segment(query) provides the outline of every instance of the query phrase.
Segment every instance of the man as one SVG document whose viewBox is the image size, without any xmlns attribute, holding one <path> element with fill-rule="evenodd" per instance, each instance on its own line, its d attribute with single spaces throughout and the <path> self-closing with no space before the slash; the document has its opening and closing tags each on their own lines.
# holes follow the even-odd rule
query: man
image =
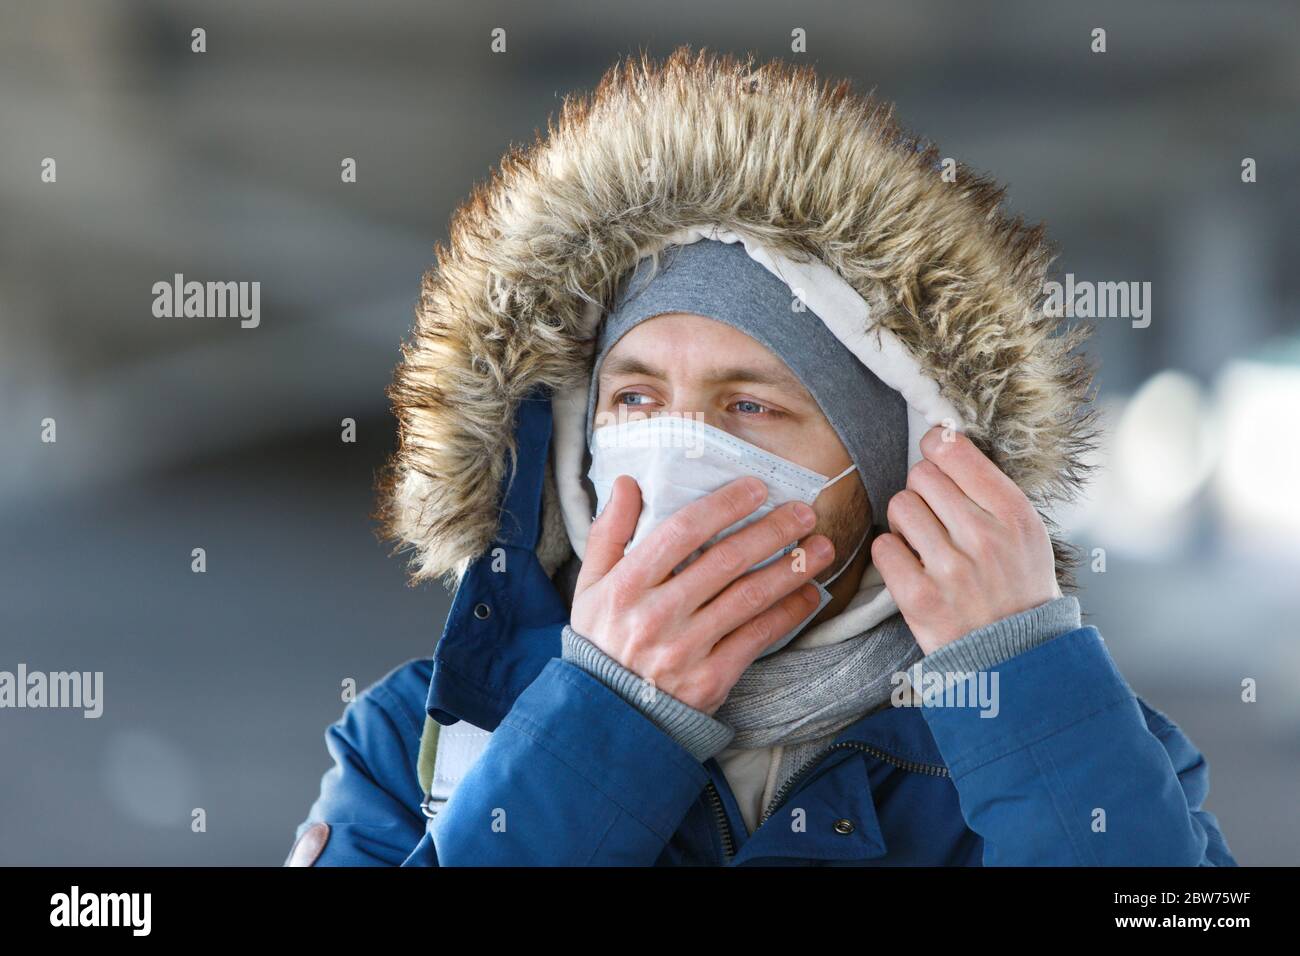
<svg viewBox="0 0 1300 956">
<path fill-rule="evenodd" d="M 1054 337 L 1038 305 L 1046 261 L 1037 233 L 995 214 L 996 191 L 964 170 L 954 187 L 868 102 L 817 84 L 809 71 L 680 52 L 663 65 L 611 71 L 591 101 L 568 103 L 548 142 L 519 157 L 452 221 L 452 246 L 427 280 L 416 331 L 392 390 L 403 438 L 387 487 L 389 529 L 415 549 L 415 577 L 454 579 L 457 596 L 432 660 L 411 661 L 365 692 L 326 733 L 334 763 L 290 853 L 290 864 L 1129 864 L 1234 865 L 1214 816 L 1203 809 L 1207 764 L 1175 724 L 1132 694 L 1069 588 L 1069 548 L 1053 538 L 1037 508 L 1074 487 L 1090 435 L 1077 335 Z"/>
</svg>

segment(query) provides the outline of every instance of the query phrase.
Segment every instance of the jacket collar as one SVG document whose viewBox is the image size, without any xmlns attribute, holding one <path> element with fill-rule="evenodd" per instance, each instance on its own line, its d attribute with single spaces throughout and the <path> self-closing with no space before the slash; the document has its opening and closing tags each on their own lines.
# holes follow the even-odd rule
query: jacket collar
<svg viewBox="0 0 1300 956">
<path fill-rule="evenodd" d="M 551 409 L 549 395 L 539 390 L 519 403 L 515 419 L 516 469 L 504 479 L 500 490 L 501 518 L 496 538 L 486 552 L 471 561 L 458 584 L 444 629 L 435 650 L 433 673 L 425 706 L 429 715 L 443 724 L 463 720 L 490 731 L 496 728 L 522 692 L 561 650 L 560 632 L 570 613 L 566 603 L 539 563 L 535 553 L 540 528 L 544 472 L 551 435 Z"/>
<path fill-rule="evenodd" d="M 851 742 L 871 747 L 899 761 L 932 767 L 945 768 L 944 760 L 918 706 L 888 706 L 863 717 L 840 732 L 833 740 L 835 744 Z"/>
</svg>

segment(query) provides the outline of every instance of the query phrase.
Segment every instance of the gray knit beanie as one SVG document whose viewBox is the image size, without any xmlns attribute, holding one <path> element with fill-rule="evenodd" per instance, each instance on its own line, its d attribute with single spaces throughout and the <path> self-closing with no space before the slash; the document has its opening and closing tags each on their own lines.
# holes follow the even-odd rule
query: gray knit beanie
<svg viewBox="0 0 1300 956">
<path fill-rule="evenodd" d="M 784 362 L 814 398 L 848 452 L 869 495 L 874 525 L 885 526 L 885 509 L 890 498 L 906 486 L 909 423 L 905 400 L 856 358 L 809 308 L 797 312 L 795 294 L 784 282 L 751 257 L 741 244 L 702 238 L 692 243 L 666 247 L 660 254 L 659 269 L 652 274 L 653 258 L 645 256 L 620 283 L 613 305 L 599 328 L 587 406 L 586 437 L 591 446 L 599 373 L 606 355 L 621 337 L 641 322 L 665 313 L 682 312 L 697 314 L 728 324 L 762 344 Z"/>
</svg>

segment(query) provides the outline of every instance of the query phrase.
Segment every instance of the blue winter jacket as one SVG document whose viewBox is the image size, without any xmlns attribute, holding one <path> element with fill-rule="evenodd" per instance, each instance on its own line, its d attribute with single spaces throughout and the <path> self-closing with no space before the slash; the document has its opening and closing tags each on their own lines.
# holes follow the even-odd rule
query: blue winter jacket
<svg viewBox="0 0 1300 956">
<path fill-rule="evenodd" d="M 1213 814 L 1203 808 L 1209 785 L 1208 762 L 1173 721 L 1138 698 L 1117 669 L 1097 628 L 1087 625 L 1056 637 L 999 665 L 1000 712 L 991 720 L 972 707 L 890 707 L 844 728 L 828 752 L 791 782 L 777 807 L 751 836 L 715 759 L 701 763 L 604 684 L 560 657 L 560 633 L 570 610 L 535 558 L 550 418 L 549 403 L 542 396 L 522 403 L 516 421 L 520 468 L 504 496 L 504 519 L 494 546 L 505 550 L 506 572 L 491 571 L 491 551 L 467 568 L 433 658 L 409 661 L 363 692 L 325 733 L 333 765 L 296 837 L 310 834 L 313 850 L 295 861 L 323 865 L 816 865 L 1236 865 Z M 439 815 L 426 819 L 415 765 L 425 713 L 445 724 L 463 719 L 494 734 Z"/>
</svg>

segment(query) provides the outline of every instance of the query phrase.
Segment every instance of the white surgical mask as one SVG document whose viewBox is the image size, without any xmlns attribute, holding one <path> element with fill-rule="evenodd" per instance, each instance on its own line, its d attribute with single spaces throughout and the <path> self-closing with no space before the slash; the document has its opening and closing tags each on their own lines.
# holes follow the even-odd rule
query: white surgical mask
<svg viewBox="0 0 1300 956">
<path fill-rule="evenodd" d="M 782 504 L 798 500 L 810 506 L 823 491 L 856 469 L 854 464 L 830 479 L 700 421 L 686 417 L 660 415 L 607 426 L 593 431 L 592 465 L 587 475 L 597 493 L 597 516 L 602 512 L 611 495 L 613 483 L 620 474 L 635 478 L 641 490 L 642 511 L 625 553 L 636 546 L 664 521 L 687 505 L 740 478 L 756 476 L 768 487 L 768 497 L 754 512 L 715 535 L 673 570 L 677 574 L 712 544 L 767 515 Z M 828 587 L 856 557 L 866 539 L 865 535 L 850 557 L 828 582 L 810 581 L 819 592 L 818 608 L 758 656 L 768 656 L 790 643 L 832 599 Z M 793 542 L 748 570 L 756 570 L 789 553 L 796 546 Z"/>
</svg>

